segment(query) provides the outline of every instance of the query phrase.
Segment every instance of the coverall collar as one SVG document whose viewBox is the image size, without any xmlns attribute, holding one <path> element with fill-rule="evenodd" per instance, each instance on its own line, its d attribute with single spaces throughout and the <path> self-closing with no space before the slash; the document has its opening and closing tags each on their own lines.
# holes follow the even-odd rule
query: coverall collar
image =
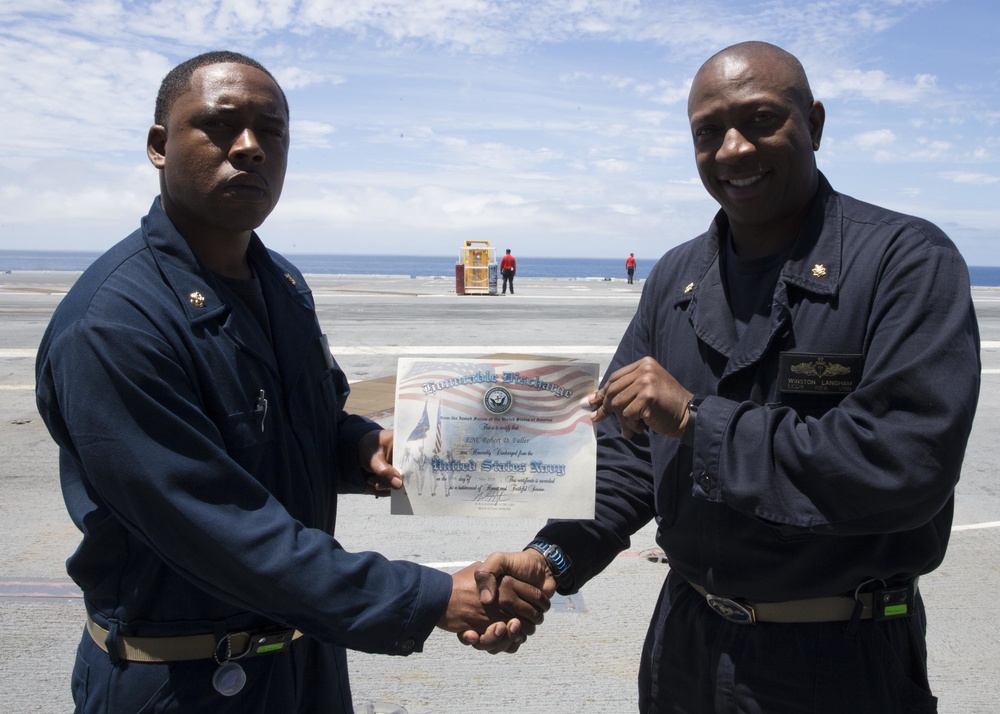
<svg viewBox="0 0 1000 714">
<path fill-rule="evenodd" d="M 838 197 L 824 176 L 820 174 L 818 188 L 805 222 L 777 279 L 770 318 L 755 315 L 738 344 L 722 276 L 720 254 L 729 231 L 728 216 L 720 209 L 704 237 L 702 256 L 690 281 L 678 287 L 679 292 L 674 304 L 679 306 L 689 302 L 690 319 L 697 335 L 706 345 L 730 358 L 727 373 L 757 362 L 790 316 L 789 286 L 819 296 L 835 296 L 839 290 L 842 264 L 842 209 Z"/>
<path fill-rule="evenodd" d="M 288 384 L 298 377 L 303 361 L 300 357 L 318 334 L 308 288 L 288 266 L 278 266 L 257 235 L 253 232 L 248 249 L 248 256 L 255 270 L 267 305 L 278 299 L 288 300 L 302 309 L 293 313 L 283 312 L 285 319 L 272 323 L 273 352 L 246 330 L 233 329 L 231 308 L 218 292 L 216 277 L 198 258 L 167 216 L 158 196 L 142 221 L 143 236 L 167 284 L 176 296 L 192 327 L 215 319 L 244 347 L 271 366 Z"/>
</svg>

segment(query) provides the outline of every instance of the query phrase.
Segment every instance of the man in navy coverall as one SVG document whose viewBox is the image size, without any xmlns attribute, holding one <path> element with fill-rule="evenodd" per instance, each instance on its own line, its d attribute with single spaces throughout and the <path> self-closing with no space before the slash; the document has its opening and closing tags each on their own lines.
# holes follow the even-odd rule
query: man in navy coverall
<svg viewBox="0 0 1000 714">
<path fill-rule="evenodd" d="M 642 298 L 599 391 L 592 398 L 598 430 L 598 503 L 595 521 L 550 521 L 523 553 L 494 554 L 486 563 L 546 562 L 563 593 L 573 593 L 602 570 L 652 517 L 670 568 L 647 634 L 639 676 L 639 709 L 643 712 L 845 712 L 936 712 L 926 673 L 925 615 L 916 580 L 941 564 L 949 540 L 954 494 L 979 392 L 979 342 L 966 265 L 949 238 L 929 222 L 866 204 L 834 191 L 815 165 L 826 115 L 796 58 L 775 46 L 753 42 L 730 47 L 709 59 L 694 76 L 688 110 L 699 175 L 721 209 L 706 233 L 668 252 L 649 275 Z"/>
<path fill-rule="evenodd" d="M 338 493 L 384 492 L 403 483 L 391 465 L 392 433 L 344 410 L 349 387 L 320 330 L 309 288 L 294 266 L 264 247 L 254 231 L 272 211 L 282 190 L 289 144 L 288 106 L 283 92 L 265 68 L 241 55 L 225 52 L 204 54 L 176 67 L 162 82 L 146 151 L 160 175 L 161 193 L 138 229 L 88 268 L 60 305 L 43 339 L 37 362 L 37 407 L 60 448 L 61 481 L 67 508 L 84 537 L 66 567 L 84 593 L 88 622 L 80 643 L 71 685 L 78 712 L 353 712 L 344 648 L 403 656 L 419 650 L 436 625 L 490 651 L 515 650 L 540 619 L 548 600 L 542 592 L 506 577 L 502 607 L 525 621 L 482 606 L 472 566 L 452 576 L 411 562 L 389 561 L 375 552 L 347 553 L 333 537 Z M 544 585 L 543 568 L 516 574 Z"/>
</svg>

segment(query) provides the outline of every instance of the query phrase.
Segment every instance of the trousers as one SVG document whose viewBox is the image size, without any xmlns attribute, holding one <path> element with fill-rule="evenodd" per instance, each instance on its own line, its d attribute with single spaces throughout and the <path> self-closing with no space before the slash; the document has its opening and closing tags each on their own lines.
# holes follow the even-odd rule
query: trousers
<svg viewBox="0 0 1000 714">
<path fill-rule="evenodd" d="M 890 620 L 849 622 L 740 625 L 717 615 L 680 575 L 668 574 L 645 641 L 639 675 L 639 711 L 645 714 L 792 714 L 796 713 L 851 714 L 874 712 L 881 714 L 909 714 L 937 712 L 937 700 L 930 692 L 926 667 L 926 623 L 924 607 L 918 592 L 911 617 Z"/>
<path fill-rule="evenodd" d="M 514 276 L 514 272 L 508 269 L 502 271 L 502 292 L 505 293 L 507 292 L 508 284 L 512 295 L 514 293 L 513 282 Z"/>
</svg>

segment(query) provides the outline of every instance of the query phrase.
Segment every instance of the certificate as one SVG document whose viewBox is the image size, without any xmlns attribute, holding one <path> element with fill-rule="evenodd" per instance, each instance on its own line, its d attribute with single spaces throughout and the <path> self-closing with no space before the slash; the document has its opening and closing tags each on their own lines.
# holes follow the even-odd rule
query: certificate
<svg viewBox="0 0 1000 714">
<path fill-rule="evenodd" d="M 404 488 L 392 493 L 391 514 L 491 517 L 595 518 L 596 441 L 588 399 L 598 386 L 598 363 L 500 359 L 439 360 L 400 358 L 398 365 L 395 405 L 395 440 L 392 464 L 403 474 Z"/>
</svg>

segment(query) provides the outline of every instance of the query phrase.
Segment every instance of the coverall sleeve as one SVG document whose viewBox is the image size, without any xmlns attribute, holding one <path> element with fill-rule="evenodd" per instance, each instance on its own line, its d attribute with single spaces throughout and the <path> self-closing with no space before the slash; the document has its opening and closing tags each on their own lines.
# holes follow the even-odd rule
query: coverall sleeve
<svg viewBox="0 0 1000 714">
<path fill-rule="evenodd" d="M 610 564 L 619 553 L 629 547 L 631 536 L 655 516 L 654 479 L 648 435 L 643 433 L 630 440 L 623 439 L 617 419 L 611 415 L 597 424 L 597 475 L 595 520 L 550 520 L 537 535 L 559 546 L 570 559 L 574 579 L 572 590 L 561 591 L 563 595 L 575 592 Z M 602 381 L 602 385 L 612 373 L 649 353 L 648 336 L 644 316 L 637 312 L 630 324 Z"/>
<path fill-rule="evenodd" d="M 298 522 L 270 492 L 227 453 L 219 429 L 205 413 L 179 355 L 163 338 L 132 326 L 82 319 L 67 327 L 48 351 L 48 360 L 40 365 L 39 402 L 58 403 L 62 422 L 49 425 L 60 444 L 72 443 L 72 455 L 85 475 L 87 489 L 93 489 L 118 521 L 185 579 L 218 598 L 296 628 L 319 639 L 363 651 L 396 654 L 418 651 L 446 608 L 451 590 L 451 577 L 445 573 L 404 561 L 390 561 L 374 552 L 347 553 L 332 536 Z M 100 516 L 90 512 L 82 520 Z"/>
</svg>

